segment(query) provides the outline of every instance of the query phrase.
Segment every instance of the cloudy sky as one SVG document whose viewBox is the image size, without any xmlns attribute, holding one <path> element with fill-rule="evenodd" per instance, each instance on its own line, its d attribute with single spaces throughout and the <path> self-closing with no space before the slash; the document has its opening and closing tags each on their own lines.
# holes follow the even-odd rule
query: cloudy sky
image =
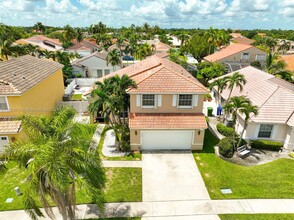
<svg viewBox="0 0 294 220">
<path fill-rule="evenodd" d="M 109 26 L 115 27 L 128 26 L 132 23 L 136 25 L 141 25 L 146 22 L 151 25 L 158 25 L 164 28 L 208 28 L 211 26 L 215 28 L 254 29 L 258 28 L 265 29 L 294 29 L 294 0 L 0 0 L 0 23 L 4 23 L 9 25 L 30 26 L 39 21 L 46 25 L 59 26 L 69 25 L 84 27 L 94 23 L 101 21 Z"/>
</svg>

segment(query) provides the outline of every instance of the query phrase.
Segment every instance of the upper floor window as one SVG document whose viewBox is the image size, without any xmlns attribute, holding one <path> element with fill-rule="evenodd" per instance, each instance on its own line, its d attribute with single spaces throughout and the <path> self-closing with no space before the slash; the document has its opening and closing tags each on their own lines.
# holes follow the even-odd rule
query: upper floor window
<svg viewBox="0 0 294 220">
<path fill-rule="evenodd" d="M 245 60 L 249 59 L 250 56 L 249 53 L 243 53 L 242 55 L 242 59 L 246 59 Z"/>
<path fill-rule="evenodd" d="M 99 78 L 103 76 L 103 71 L 100 69 L 98 69 L 97 72 L 97 78 Z"/>
<path fill-rule="evenodd" d="M 9 109 L 8 102 L 6 97 L 0 97 L 0 111 L 8 111 Z"/>
<path fill-rule="evenodd" d="M 145 108 L 154 108 L 155 104 L 155 95 L 151 94 L 143 94 L 142 97 L 142 107 Z"/>
<path fill-rule="evenodd" d="M 273 126 L 274 125 L 266 124 L 261 124 L 259 129 L 258 138 L 270 138 L 272 134 Z"/>
<path fill-rule="evenodd" d="M 256 56 L 256 60 L 259 61 L 265 61 L 266 59 L 266 55 L 262 54 L 257 54 Z"/>
<path fill-rule="evenodd" d="M 180 94 L 178 97 L 178 107 L 181 108 L 192 108 L 192 96 L 193 98 L 192 94 Z"/>
</svg>

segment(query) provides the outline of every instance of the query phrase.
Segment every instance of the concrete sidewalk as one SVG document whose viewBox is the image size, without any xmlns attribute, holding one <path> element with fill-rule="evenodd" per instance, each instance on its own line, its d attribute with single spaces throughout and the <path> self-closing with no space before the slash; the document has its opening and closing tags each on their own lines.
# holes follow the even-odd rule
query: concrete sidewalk
<svg viewBox="0 0 294 220">
<path fill-rule="evenodd" d="M 114 203 L 107 203 L 105 206 L 105 217 L 143 217 L 142 220 L 148 220 L 152 219 L 157 220 L 168 220 L 172 219 L 177 220 L 179 219 L 188 220 L 192 219 L 215 220 L 219 219 L 217 215 L 220 214 L 239 214 L 278 213 L 294 213 L 294 199 L 246 199 L 242 200 L 197 200 L 183 201 L 161 202 L 148 202 Z M 76 213 L 77 219 L 82 219 L 97 218 L 102 216 L 96 205 L 90 204 L 86 204 L 82 205 L 78 205 L 78 209 Z M 0 212 L 0 220 L 30 220 L 29 216 L 22 210 L 17 211 L 10 211 Z M 53 208 L 53 213 L 54 211 L 57 220 L 62 219 L 57 208 Z M 39 219 L 49 219 L 48 217 Z"/>
</svg>

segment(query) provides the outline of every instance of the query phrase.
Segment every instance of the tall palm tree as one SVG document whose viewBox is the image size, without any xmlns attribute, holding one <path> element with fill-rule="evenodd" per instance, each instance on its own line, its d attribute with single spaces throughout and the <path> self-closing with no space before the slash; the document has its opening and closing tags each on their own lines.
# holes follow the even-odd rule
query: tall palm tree
<svg viewBox="0 0 294 220">
<path fill-rule="evenodd" d="M 115 66 L 121 64 L 122 64 L 119 50 L 117 49 L 113 49 L 113 50 L 108 52 L 106 59 L 106 61 L 107 67 L 110 63 L 112 65 L 113 69 L 114 72 L 115 70 Z"/>
<path fill-rule="evenodd" d="M 53 51 L 51 51 L 45 50 L 41 52 L 41 56 L 42 54 L 45 58 L 49 59 L 51 59 L 55 60 L 55 55 Z"/>
<path fill-rule="evenodd" d="M 217 87 L 218 99 L 218 107 L 222 106 L 221 105 L 221 94 L 226 87 L 227 87 L 226 80 L 225 78 L 219 78 L 217 79 L 211 83 L 209 85 L 210 91 L 212 91 L 213 87 Z"/>
<path fill-rule="evenodd" d="M 254 105 L 253 106 L 250 100 L 248 103 L 247 103 L 240 109 L 240 113 L 244 114 L 245 116 L 244 122 L 244 126 L 240 136 L 240 138 L 237 144 L 237 149 L 240 146 L 242 139 L 244 133 L 247 128 L 249 120 L 252 115 L 257 116 L 258 114 L 258 106 Z"/>
<path fill-rule="evenodd" d="M 84 37 L 84 34 L 81 28 L 77 28 L 76 33 L 76 39 L 79 44 L 81 41 L 83 41 Z"/>
<path fill-rule="evenodd" d="M 206 36 L 207 42 L 208 42 L 210 46 L 209 45 L 209 49 L 208 53 L 211 54 L 211 50 L 213 49 L 215 43 L 216 31 L 211 27 L 210 26 L 209 30 L 207 30 L 204 34 L 205 38 Z"/>
<path fill-rule="evenodd" d="M 104 117 L 109 124 L 110 127 L 115 131 L 117 143 L 117 147 L 122 150 L 129 150 L 128 133 L 128 124 L 124 117 L 126 117 L 125 113 L 129 108 L 129 95 L 125 92 L 129 88 L 136 88 L 136 83 L 126 75 L 120 77 L 117 75 L 106 79 L 102 82 L 96 82 L 97 87 L 91 94 L 95 101 L 90 104 L 89 109 L 91 113 L 98 113 Z M 123 115 L 123 120 L 121 120 L 121 115 Z"/>
<path fill-rule="evenodd" d="M 4 60 L 8 60 L 10 55 L 12 55 L 12 41 L 9 39 L 4 39 L 0 38 L 0 59 Z"/>
<path fill-rule="evenodd" d="M 146 43 L 139 45 L 135 53 L 136 58 L 140 60 L 142 60 L 146 58 L 148 56 L 152 54 L 152 50 L 150 45 Z"/>
<path fill-rule="evenodd" d="M 229 102 L 224 105 L 224 109 L 226 113 L 231 113 L 232 115 L 232 120 L 233 124 L 232 127 L 235 128 L 236 121 L 238 112 L 239 111 L 245 107 L 246 105 L 250 103 L 250 100 L 244 96 L 235 96 L 230 98 Z"/>
<path fill-rule="evenodd" d="M 84 192 L 91 197 L 94 202 L 101 207 L 103 206 L 103 190 L 105 183 L 105 178 L 103 169 L 97 151 L 89 148 L 92 134 L 89 129 L 88 125 L 84 125 L 72 122 L 75 112 L 71 107 L 67 107 L 54 111 L 51 117 L 39 116 L 22 116 L 22 125 L 27 135 L 27 139 L 18 141 L 11 144 L 5 153 L 19 162 L 20 166 L 25 167 L 30 173 L 26 180 L 23 198 L 25 209 L 34 220 L 43 215 L 39 207 L 39 203 L 43 206 L 46 213 L 52 218 L 54 217 L 52 210 L 52 204 L 56 205 L 64 220 L 70 219 L 71 220 L 75 219 L 76 199 L 76 189 L 78 185 L 82 187 Z"/>
<path fill-rule="evenodd" d="M 286 63 L 282 60 L 279 59 L 279 54 L 276 52 L 269 52 L 266 58 L 266 66 L 265 66 L 268 73 L 276 75 L 274 74 L 276 74 L 280 71 L 285 69 L 286 65 Z"/>
<path fill-rule="evenodd" d="M 228 89 L 230 90 L 229 95 L 227 99 L 227 103 L 230 99 L 231 95 L 234 88 L 235 87 L 239 87 L 240 93 L 243 89 L 243 85 L 247 84 L 246 83 L 246 80 L 243 74 L 238 73 L 240 72 L 236 72 L 234 73 L 230 76 L 226 77 L 226 81 Z"/>
</svg>

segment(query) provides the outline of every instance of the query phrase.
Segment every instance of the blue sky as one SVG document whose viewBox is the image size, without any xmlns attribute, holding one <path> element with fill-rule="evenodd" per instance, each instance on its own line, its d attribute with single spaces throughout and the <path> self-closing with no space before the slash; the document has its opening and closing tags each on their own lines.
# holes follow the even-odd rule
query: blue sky
<svg viewBox="0 0 294 220">
<path fill-rule="evenodd" d="M 136 25 L 141 25 L 146 22 L 151 25 L 157 25 L 163 28 L 208 28 L 211 26 L 215 28 L 250 29 L 254 29 L 258 28 L 263 29 L 294 29 L 294 0 L 0 0 L 0 23 L 4 23 L 10 25 L 30 26 L 39 21 L 46 25 L 59 26 L 69 25 L 84 27 L 94 23 L 101 21 L 109 26 L 115 27 L 128 26 L 132 23 Z"/>
</svg>

